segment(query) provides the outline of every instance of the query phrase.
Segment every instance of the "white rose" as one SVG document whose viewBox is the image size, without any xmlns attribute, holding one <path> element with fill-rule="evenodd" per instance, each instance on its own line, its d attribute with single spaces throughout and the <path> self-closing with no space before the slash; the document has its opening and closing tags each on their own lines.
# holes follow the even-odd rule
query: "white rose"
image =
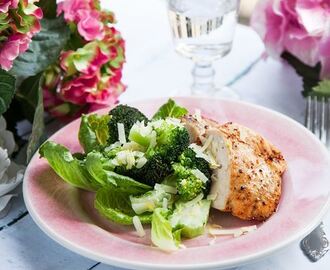
<svg viewBox="0 0 330 270">
<path fill-rule="evenodd" d="M 0 117 L 0 147 L 7 150 L 9 156 L 12 154 L 15 149 L 16 146 L 13 134 L 10 131 L 6 130 L 6 126 L 7 127 L 5 119 L 1 116 Z"/>
<path fill-rule="evenodd" d="M 13 135 L 10 131 L 6 130 L 6 122 L 5 120 L 1 115 L 0 120 L 0 196 L 1 196 L 12 190 L 22 181 L 25 167 L 20 165 L 18 165 L 9 158 L 15 149 L 16 146 Z"/>
</svg>

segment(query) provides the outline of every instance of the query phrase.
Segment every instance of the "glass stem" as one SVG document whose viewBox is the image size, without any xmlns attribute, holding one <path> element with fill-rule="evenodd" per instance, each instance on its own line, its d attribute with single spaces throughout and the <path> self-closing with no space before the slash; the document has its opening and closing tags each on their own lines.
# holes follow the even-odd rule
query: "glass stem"
<svg viewBox="0 0 330 270">
<path fill-rule="evenodd" d="M 213 67 L 212 62 L 206 62 L 198 61 L 200 62 L 195 62 L 195 65 L 192 71 L 193 79 L 193 83 L 191 88 L 192 90 L 192 94 L 200 94 L 207 95 L 215 91 L 214 76 L 215 78 L 215 71 Z"/>
</svg>

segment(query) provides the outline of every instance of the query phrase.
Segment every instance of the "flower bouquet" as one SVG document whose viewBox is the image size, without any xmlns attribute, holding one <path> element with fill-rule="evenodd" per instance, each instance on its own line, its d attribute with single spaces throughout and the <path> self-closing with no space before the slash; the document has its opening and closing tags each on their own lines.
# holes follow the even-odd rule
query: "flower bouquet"
<svg viewBox="0 0 330 270">
<path fill-rule="evenodd" d="M 116 103 L 120 94 L 125 90 L 125 85 L 121 82 L 123 65 L 125 61 L 125 43 L 118 30 L 114 27 L 115 21 L 114 13 L 101 8 L 99 0 L 65 0 L 59 2 L 55 0 L 2 0 L 0 4 L 0 171 L 0 189 L 11 181 L 17 183 L 17 179 L 21 173 L 21 168 L 10 160 L 10 156 L 15 150 L 15 142 L 21 144 L 16 128 L 17 122 L 26 118 L 32 123 L 32 129 L 27 148 L 27 162 L 39 145 L 43 131 L 45 114 L 52 118 L 71 119 L 80 115 L 103 107 L 110 106 Z"/>
<path fill-rule="evenodd" d="M 251 20 L 252 27 L 259 33 L 265 44 L 267 52 L 270 56 L 277 58 L 282 58 L 295 68 L 296 72 L 303 78 L 303 92 L 304 96 L 330 96 L 330 0 L 261 0 L 257 5 Z"/>
</svg>

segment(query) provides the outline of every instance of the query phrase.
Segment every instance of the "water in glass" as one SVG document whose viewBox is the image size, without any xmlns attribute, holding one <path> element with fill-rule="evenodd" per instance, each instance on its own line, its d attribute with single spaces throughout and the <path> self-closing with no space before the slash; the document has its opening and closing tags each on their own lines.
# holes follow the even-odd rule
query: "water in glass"
<svg viewBox="0 0 330 270">
<path fill-rule="evenodd" d="M 231 50 L 232 43 L 237 17 L 238 4 L 239 0 L 169 0 L 169 17 L 176 49 L 180 53 L 185 56 L 192 58 L 196 61 L 211 61 L 224 56 Z"/>
</svg>

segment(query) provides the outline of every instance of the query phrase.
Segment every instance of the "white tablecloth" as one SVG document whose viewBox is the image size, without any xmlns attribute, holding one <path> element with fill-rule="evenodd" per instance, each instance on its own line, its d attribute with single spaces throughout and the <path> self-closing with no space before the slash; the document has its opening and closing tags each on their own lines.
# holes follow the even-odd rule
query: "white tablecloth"
<svg viewBox="0 0 330 270">
<path fill-rule="evenodd" d="M 118 26 L 127 42 L 127 61 L 124 71 L 124 80 L 128 87 L 127 92 L 122 95 L 121 101 L 126 102 L 138 99 L 162 96 L 181 95 L 188 94 L 191 81 L 190 71 L 192 67 L 191 61 L 183 58 L 176 54 L 173 50 L 164 1 L 158 0 L 116 0 L 108 1 L 104 0 L 103 4 L 115 12 L 119 21 Z M 304 101 L 300 93 L 301 81 L 290 67 L 270 59 L 265 60 L 261 58 L 264 50 L 262 43 L 256 34 L 250 28 L 240 25 L 237 29 L 233 50 L 227 57 L 217 62 L 215 66 L 217 71 L 216 79 L 217 85 L 228 84 L 239 93 L 242 99 L 268 107 L 283 113 L 302 123 L 304 114 Z M 0 270 L 36 270 L 51 269 L 71 270 L 82 269 L 109 270 L 117 268 L 98 263 L 75 254 L 59 245 L 45 235 L 34 223 L 27 212 L 21 195 L 14 199 L 9 215 L 0 220 Z M 330 254 L 327 255 L 317 263 L 311 263 L 304 257 L 297 242 L 280 252 L 253 264 L 236 268 L 242 270 L 252 270 L 281 269 L 286 270 L 297 269 L 301 270 L 310 269 L 325 270 L 330 269 Z M 326 231 L 330 237 L 330 214 L 324 220 Z"/>
</svg>

